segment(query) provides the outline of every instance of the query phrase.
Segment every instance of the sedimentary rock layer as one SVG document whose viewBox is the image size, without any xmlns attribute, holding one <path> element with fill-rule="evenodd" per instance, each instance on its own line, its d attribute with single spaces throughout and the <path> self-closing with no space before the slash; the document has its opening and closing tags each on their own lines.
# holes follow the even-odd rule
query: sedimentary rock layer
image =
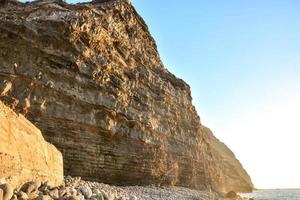
<svg viewBox="0 0 300 200">
<path fill-rule="evenodd" d="M 0 101 L 0 178 L 6 178 L 6 180 L 14 188 L 23 184 L 24 182 L 33 180 L 36 181 L 48 181 L 55 185 L 60 185 L 63 181 L 63 161 L 61 153 L 52 145 L 45 141 L 39 129 L 37 128 L 23 116 L 15 113 Z"/>
<path fill-rule="evenodd" d="M 95 180 L 107 183 L 126 185 L 155 184 L 162 184 L 182 186 L 200 189 L 211 188 L 225 192 L 237 184 L 242 191 L 251 190 L 253 186 L 249 177 L 232 154 L 225 152 L 229 160 L 224 159 L 222 150 L 218 151 L 219 143 L 201 123 L 192 102 L 189 86 L 182 80 L 177 78 L 164 67 L 160 59 L 154 40 L 151 36 L 145 23 L 128 1 L 120 0 L 118 1 L 101 1 L 71 5 L 58 1 L 38 1 L 30 3 L 9 2 L 0 8 L 0 82 L 7 80 L 3 85 L 3 90 L 11 82 L 11 89 L 1 98 L 9 104 L 14 104 L 16 111 L 27 113 L 27 117 L 41 129 L 46 139 L 55 145 L 63 153 L 64 159 L 65 173 L 75 176 L 80 176 L 87 180 Z"/>
</svg>

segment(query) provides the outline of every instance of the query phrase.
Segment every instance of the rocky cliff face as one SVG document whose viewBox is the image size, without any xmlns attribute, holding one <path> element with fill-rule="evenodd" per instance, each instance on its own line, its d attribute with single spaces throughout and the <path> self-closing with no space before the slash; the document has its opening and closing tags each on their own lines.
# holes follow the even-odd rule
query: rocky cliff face
<svg viewBox="0 0 300 200">
<path fill-rule="evenodd" d="M 46 139 L 55 145 L 63 153 L 64 159 L 65 173 L 75 176 L 81 175 L 84 179 L 102 181 L 106 183 L 128 185 L 151 184 L 166 184 L 201 189 L 211 188 L 226 192 L 236 187 L 241 191 L 248 191 L 253 188 L 250 178 L 231 152 L 222 144 L 202 125 L 193 105 L 189 87 L 185 82 L 171 74 L 162 64 L 154 40 L 151 36 L 145 23 L 130 3 L 124 0 L 102 1 L 72 5 L 59 1 L 48 1 L 44 0 L 25 4 L 17 2 L 8 2 L 0 8 L 0 81 L 6 81 L 2 85 L 3 94 L 1 99 L 19 111 L 27 114 L 28 119 L 41 129 Z"/>
<path fill-rule="evenodd" d="M 48 181 L 52 183 L 52 185 L 59 185 L 63 183 L 63 163 L 62 154 L 52 145 L 45 141 L 40 131 L 23 116 L 15 114 L 12 110 L 7 107 L 0 101 L 0 178 L 6 178 L 6 180 L 13 188 L 21 186 L 24 182 L 33 180 L 38 181 Z"/>
</svg>

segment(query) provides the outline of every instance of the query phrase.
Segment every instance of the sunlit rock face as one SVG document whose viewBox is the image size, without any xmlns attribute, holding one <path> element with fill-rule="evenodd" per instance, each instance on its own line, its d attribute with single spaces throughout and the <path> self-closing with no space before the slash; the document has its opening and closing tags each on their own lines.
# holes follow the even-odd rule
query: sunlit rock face
<svg viewBox="0 0 300 200">
<path fill-rule="evenodd" d="M 200 189 L 210 188 L 226 192 L 234 187 L 241 191 L 248 191 L 253 188 L 250 178 L 231 152 L 222 144 L 202 125 L 193 105 L 189 86 L 182 80 L 177 78 L 164 67 L 160 59 L 154 39 L 152 38 L 144 21 L 137 13 L 129 1 L 120 0 L 118 1 L 101 1 L 71 5 L 58 1 L 40 1 L 24 4 L 16 2 L 8 2 L 0 8 L 0 81 L 12 82 L 12 88 L 1 99 L 10 105 L 14 104 L 16 110 L 25 114 L 35 125 L 41 129 L 46 139 L 52 143 L 63 153 L 65 174 L 82 177 L 87 180 L 95 180 L 107 183 L 122 185 L 140 185 L 151 184 L 174 185 Z"/>
<path fill-rule="evenodd" d="M 39 129 L 37 128 L 22 115 L 18 115 L 0 101 L 0 178 L 6 180 L 13 188 L 21 186 L 25 181 L 49 181 L 53 186 L 57 186 L 63 183 L 63 163 L 62 154 L 52 145 L 45 141 Z"/>
</svg>

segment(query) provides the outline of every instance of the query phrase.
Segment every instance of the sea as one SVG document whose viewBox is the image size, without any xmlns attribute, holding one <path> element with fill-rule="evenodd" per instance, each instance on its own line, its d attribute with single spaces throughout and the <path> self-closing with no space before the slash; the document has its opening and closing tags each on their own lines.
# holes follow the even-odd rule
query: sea
<svg viewBox="0 0 300 200">
<path fill-rule="evenodd" d="M 253 198 L 256 200 L 300 200 L 300 189 L 273 189 L 271 190 L 257 190 L 252 193 L 240 194 L 240 196 L 250 198 L 252 197 Z"/>
</svg>

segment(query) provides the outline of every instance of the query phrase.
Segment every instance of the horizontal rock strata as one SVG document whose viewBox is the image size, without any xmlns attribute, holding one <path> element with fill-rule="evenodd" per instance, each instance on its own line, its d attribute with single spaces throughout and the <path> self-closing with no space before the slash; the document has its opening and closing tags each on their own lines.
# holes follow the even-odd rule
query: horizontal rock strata
<svg viewBox="0 0 300 200">
<path fill-rule="evenodd" d="M 0 178 L 6 180 L 12 188 L 18 187 L 25 182 L 30 180 L 41 181 L 48 181 L 55 185 L 60 185 L 63 181 L 63 161 L 61 153 L 52 145 L 46 142 L 38 128 L 37 128 L 23 116 L 15 114 L 12 110 L 7 107 L 0 101 Z"/>
<path fill-rule="evenodd" d="M 232 154 L 218 150 L 220 142 L 214 139 L 211 133 L 202 125 L 193 105 L 189 86 L 182 80 L 177 78 L 164 67 L 160 59 L 154 40 L 151 36 L 145 23 L 127 0 L 102 1 L 72 5 L 59 1 L 37 1 L 30 3 L 9 2 L 0 8 L 0 81 L 3 95 L 1 99 L 18 111 L 24 113 L 43 133 L 45 138 L 56 146 L 63 153 L 65 174 L 82 177 L 87 180 L 95 180 L 111 184 L 130 185 L 160 184 L 181 186 L 200 189 L 211 188 L 225 192 L 237 185 L 239 190 L 248 191 L 253 188 L 250 178 Z"/>
</svg>

